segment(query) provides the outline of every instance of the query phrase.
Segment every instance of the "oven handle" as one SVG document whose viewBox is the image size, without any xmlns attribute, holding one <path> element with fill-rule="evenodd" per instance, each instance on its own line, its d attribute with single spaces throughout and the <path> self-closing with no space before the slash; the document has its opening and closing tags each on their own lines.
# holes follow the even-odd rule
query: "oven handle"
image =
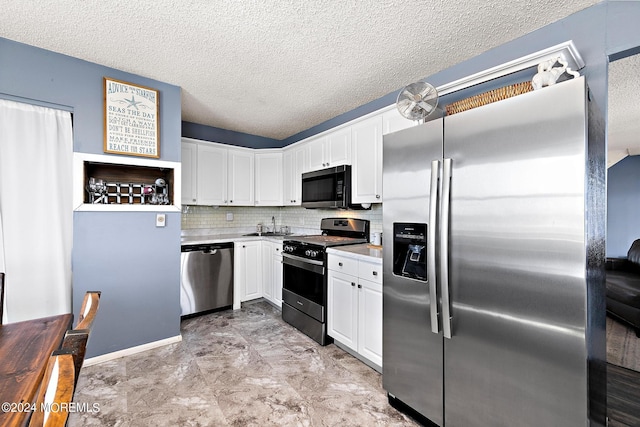
<svg viewBox="0 0 640 427">
<path fill-rule="evenodd" d="M 324 274 L 324 263 L 321 261 L 312 260 L 297 256 L 285 253 L 282 254 L 284 264 L 300 268 L 319 274 Z"/>
</svg>

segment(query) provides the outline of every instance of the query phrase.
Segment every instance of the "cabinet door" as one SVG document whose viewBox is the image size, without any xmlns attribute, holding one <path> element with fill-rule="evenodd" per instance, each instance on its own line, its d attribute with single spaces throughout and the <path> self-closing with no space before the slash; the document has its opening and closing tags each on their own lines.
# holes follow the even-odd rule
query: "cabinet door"
<svg viewBox="0 0 640 427">
<path fill-rule="evenodd" d="M 202 205 L 223 205 L 227 204 L 227 149 L 213 145 L 205 144 L 199 144 L 197 152 L 197 204 Z"/>
<path fill-rule="evenodd" d="M 307 171 L 311 171 L 323 169 L 327 167 L 327 162 L 325 158 L 326 156 L 325 152 L 326 148 L 326 137 L 321 137 L 308 142 L 305 146 L 307 153 L 308 165 Z"/>
<path fill-rule="evenodd" d="M 246 301 L 262 297 L 262 264 L 261 241 L 250 241 L 246 242 L 238 242 L 235 258 L 240 262 L 240 281 L 241 301 Z"/>
<path fill-rule="evenodd" d="M 382 365 L 382 330 L 383 326 L 382 321 L 382 284 L 369 281 L 359 278 L 358 301 L 358 353 L 381 367 Z"/>
<path fill-rule="evenodd" d="M 383 134 L 387 134 L 415 126 L 420 122 L 414 121 L 407 119 L 401 115 L 397 108 L 394 108 L 382 114 L 383 120 Z"/>
<path fill-rule="evenodd" d="M 255 180 L 255 206 L 283 206 L 283 158 L 282 153 L 257 153 L 255 156 L 255 169 L 256 173 Z"/>
<path fill-rule="evenodd" d="M 353 157 L 352 174 L 352 203 L 382 203 L 382 117 L 377 116 L 358 123 L 351 127 L 352 133 L 352 153 Z"/>
<path fill-rule="evenodd" d="M 281 255 L 280 255 L 282 251 L 281 247 L 276 246 L 276 256 L 273 257 L 273 271 L 272 269 L 273 277 L 272 281 L 273 283 L 273 299 L 275 303 L 278 307 L 282 307 L 282 299 L 283 277 L 283 260 Z"/>
<path fill-rule="evenodd" d="M 357 300 L 358 294 L 356 285 L 358 281 L 356 277 L 329 270 L 328 275 L 328 335 L 332 337 L 336 340 L 357 352 L 358 305 Z"/>
<path fill-rule="evenodd" d="M 190 205 L 196 204 L 197 200 L 197 144 L 189 142 L 182 142 L 181 147 L 181 169 L 182 189 L 181 204 Z"/>
<path fill-rule="evenodd" d="M 326 166 L 324 167 L 331 167 L 348 164 L 351 164 L 351 127 L 347 127 L 331 133 L 327 135 L 327 141 L 326 143 L 327 147 L 325 156 Z"/>
<path fill-rule="evenodd" d="M 289 150 L 285 150 L 283 154 L 283 205 L 288 206 L 294 205 L 294 190 L 293 186 L 294 168 L 294 162 L 295 150 L 291 149 Z"/>
<path fill-rule="evenodd" d="M 244 206 L 254 206 L 254 152 L 247 150 L 242 150 L 228 149 L 228 195 L 229 205 Z"/>
<path fill-rule="evenodd" d="M 267 241 L 262 241 L 261 249 L 262 263 L 263 296 L 270 301 L 274 301 L 273 280 L 273 261 L 274 243 Z"/>
<path fill-rule="evenodd" d="M 291 149 L 285 149 L 283 156 L 283 172 L 284 176 L 283 180 L 284 198 L 283 204 L 286 206 L 297 206 L 301 205 L 301 177 L 304 170 L 304 166 L 305 152 L 303 148 L 295 148 Z"/>
</svg>

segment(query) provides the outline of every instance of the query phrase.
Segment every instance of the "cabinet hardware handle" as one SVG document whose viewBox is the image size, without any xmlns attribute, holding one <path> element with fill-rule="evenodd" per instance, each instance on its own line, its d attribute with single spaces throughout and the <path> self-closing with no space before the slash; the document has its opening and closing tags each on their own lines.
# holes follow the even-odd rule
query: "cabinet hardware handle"
<svg viewBox="0 0 640 427">
<path fill-rule="evenodd" d="M 353 282 L 352 281 L 351 286 L 355 286 L 355 283 Z"/>
<path fill-rule="evenodd" d="M 246 248 L 246 246 L 244 245 L 241 247 Z"/>
<path fill-rule="evenodd" d="M 378 272 L 376 271 L 374 271 L 372 272 L 374 276 L 377 276 L 378 274 Z"/>
<path fill-rule="evenodd" d="M 192 199 L 193 202 L 196 202 L 196 199 Z"/>
<path fill-rule="evenodd" d="M 228 201 L 231 203 L 233 203 L 233 200 Z"/>
<path fill-rule="evenodd" d="M 340 262 L 337 264 L 341 267 L 344 265 L 342 264 L 344 263 Z"/>
<path fill-rule="evenodd" d="M 379 199 L 380 199 L 380 195 L 376 195 L 376 198 Z"/>
<path fill-rule="evenodd" d="M 358 287 L 359 289 L 362 288 L 362 285 L 358 284 Z"/>
</svg>

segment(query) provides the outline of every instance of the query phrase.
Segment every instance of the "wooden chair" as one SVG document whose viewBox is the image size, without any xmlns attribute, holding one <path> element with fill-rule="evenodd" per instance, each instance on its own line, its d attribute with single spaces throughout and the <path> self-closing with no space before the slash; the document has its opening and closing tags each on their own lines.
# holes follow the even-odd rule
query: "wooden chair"
<svg viewBox="0 0 640 427">
<path fill-rule="evenodd" d="M 60 349 L 71 353 L 73 357 L 75 375 L 74 388 L 78 381 L 79 376 L 85 357 L 86 351 L 86 347 L 90 331 L 87 329 L 74 329 L 66 332 Z"/>
<path fill-rule="evenodd" d="M 5 273 L 1 272 L 3 273 L 0 273 L 0 325 L 2 324 L 3 318 L 4 297 L 4 279 Z"/>
<path fill-rule="evenodd" d="M 69 405 L 72 400 L 73 396 L 75 380 L 75 374 L 73 357 L 70 352 L 63 350 L 57 350 L 52 353 L 49 359 L 45 373 L 39 390 L 35 409 L 32 413 L 31 418 L 29 423 L 29 427 L 61 427 L 65 426 L 68 418 Z"/>
<path fill-rule="evenodd" d="M 78 323 L 75 329 L 83 329 L 90 330 L 97 312 L 101 293 L 100 291 L 87 291 L 84 298 L 79 315 L 78 319 Z"/>
</svg>

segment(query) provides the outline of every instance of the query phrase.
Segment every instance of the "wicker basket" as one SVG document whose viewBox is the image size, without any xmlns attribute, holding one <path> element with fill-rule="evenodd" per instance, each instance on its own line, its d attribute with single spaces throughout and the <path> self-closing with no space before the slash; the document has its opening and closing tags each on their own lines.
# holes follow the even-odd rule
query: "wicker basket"
<svg viewBox="0 0 640 427">
<path fill-rule="evenodd" d="M 491 103 L 512 97 L 534 90 L 530 81 L 525 82 L 516 84 L 497 89 L 481 94 L 457 101 L 446 106 L 446 111 L 447 115 L 451 115 Z"/>
</svg>

